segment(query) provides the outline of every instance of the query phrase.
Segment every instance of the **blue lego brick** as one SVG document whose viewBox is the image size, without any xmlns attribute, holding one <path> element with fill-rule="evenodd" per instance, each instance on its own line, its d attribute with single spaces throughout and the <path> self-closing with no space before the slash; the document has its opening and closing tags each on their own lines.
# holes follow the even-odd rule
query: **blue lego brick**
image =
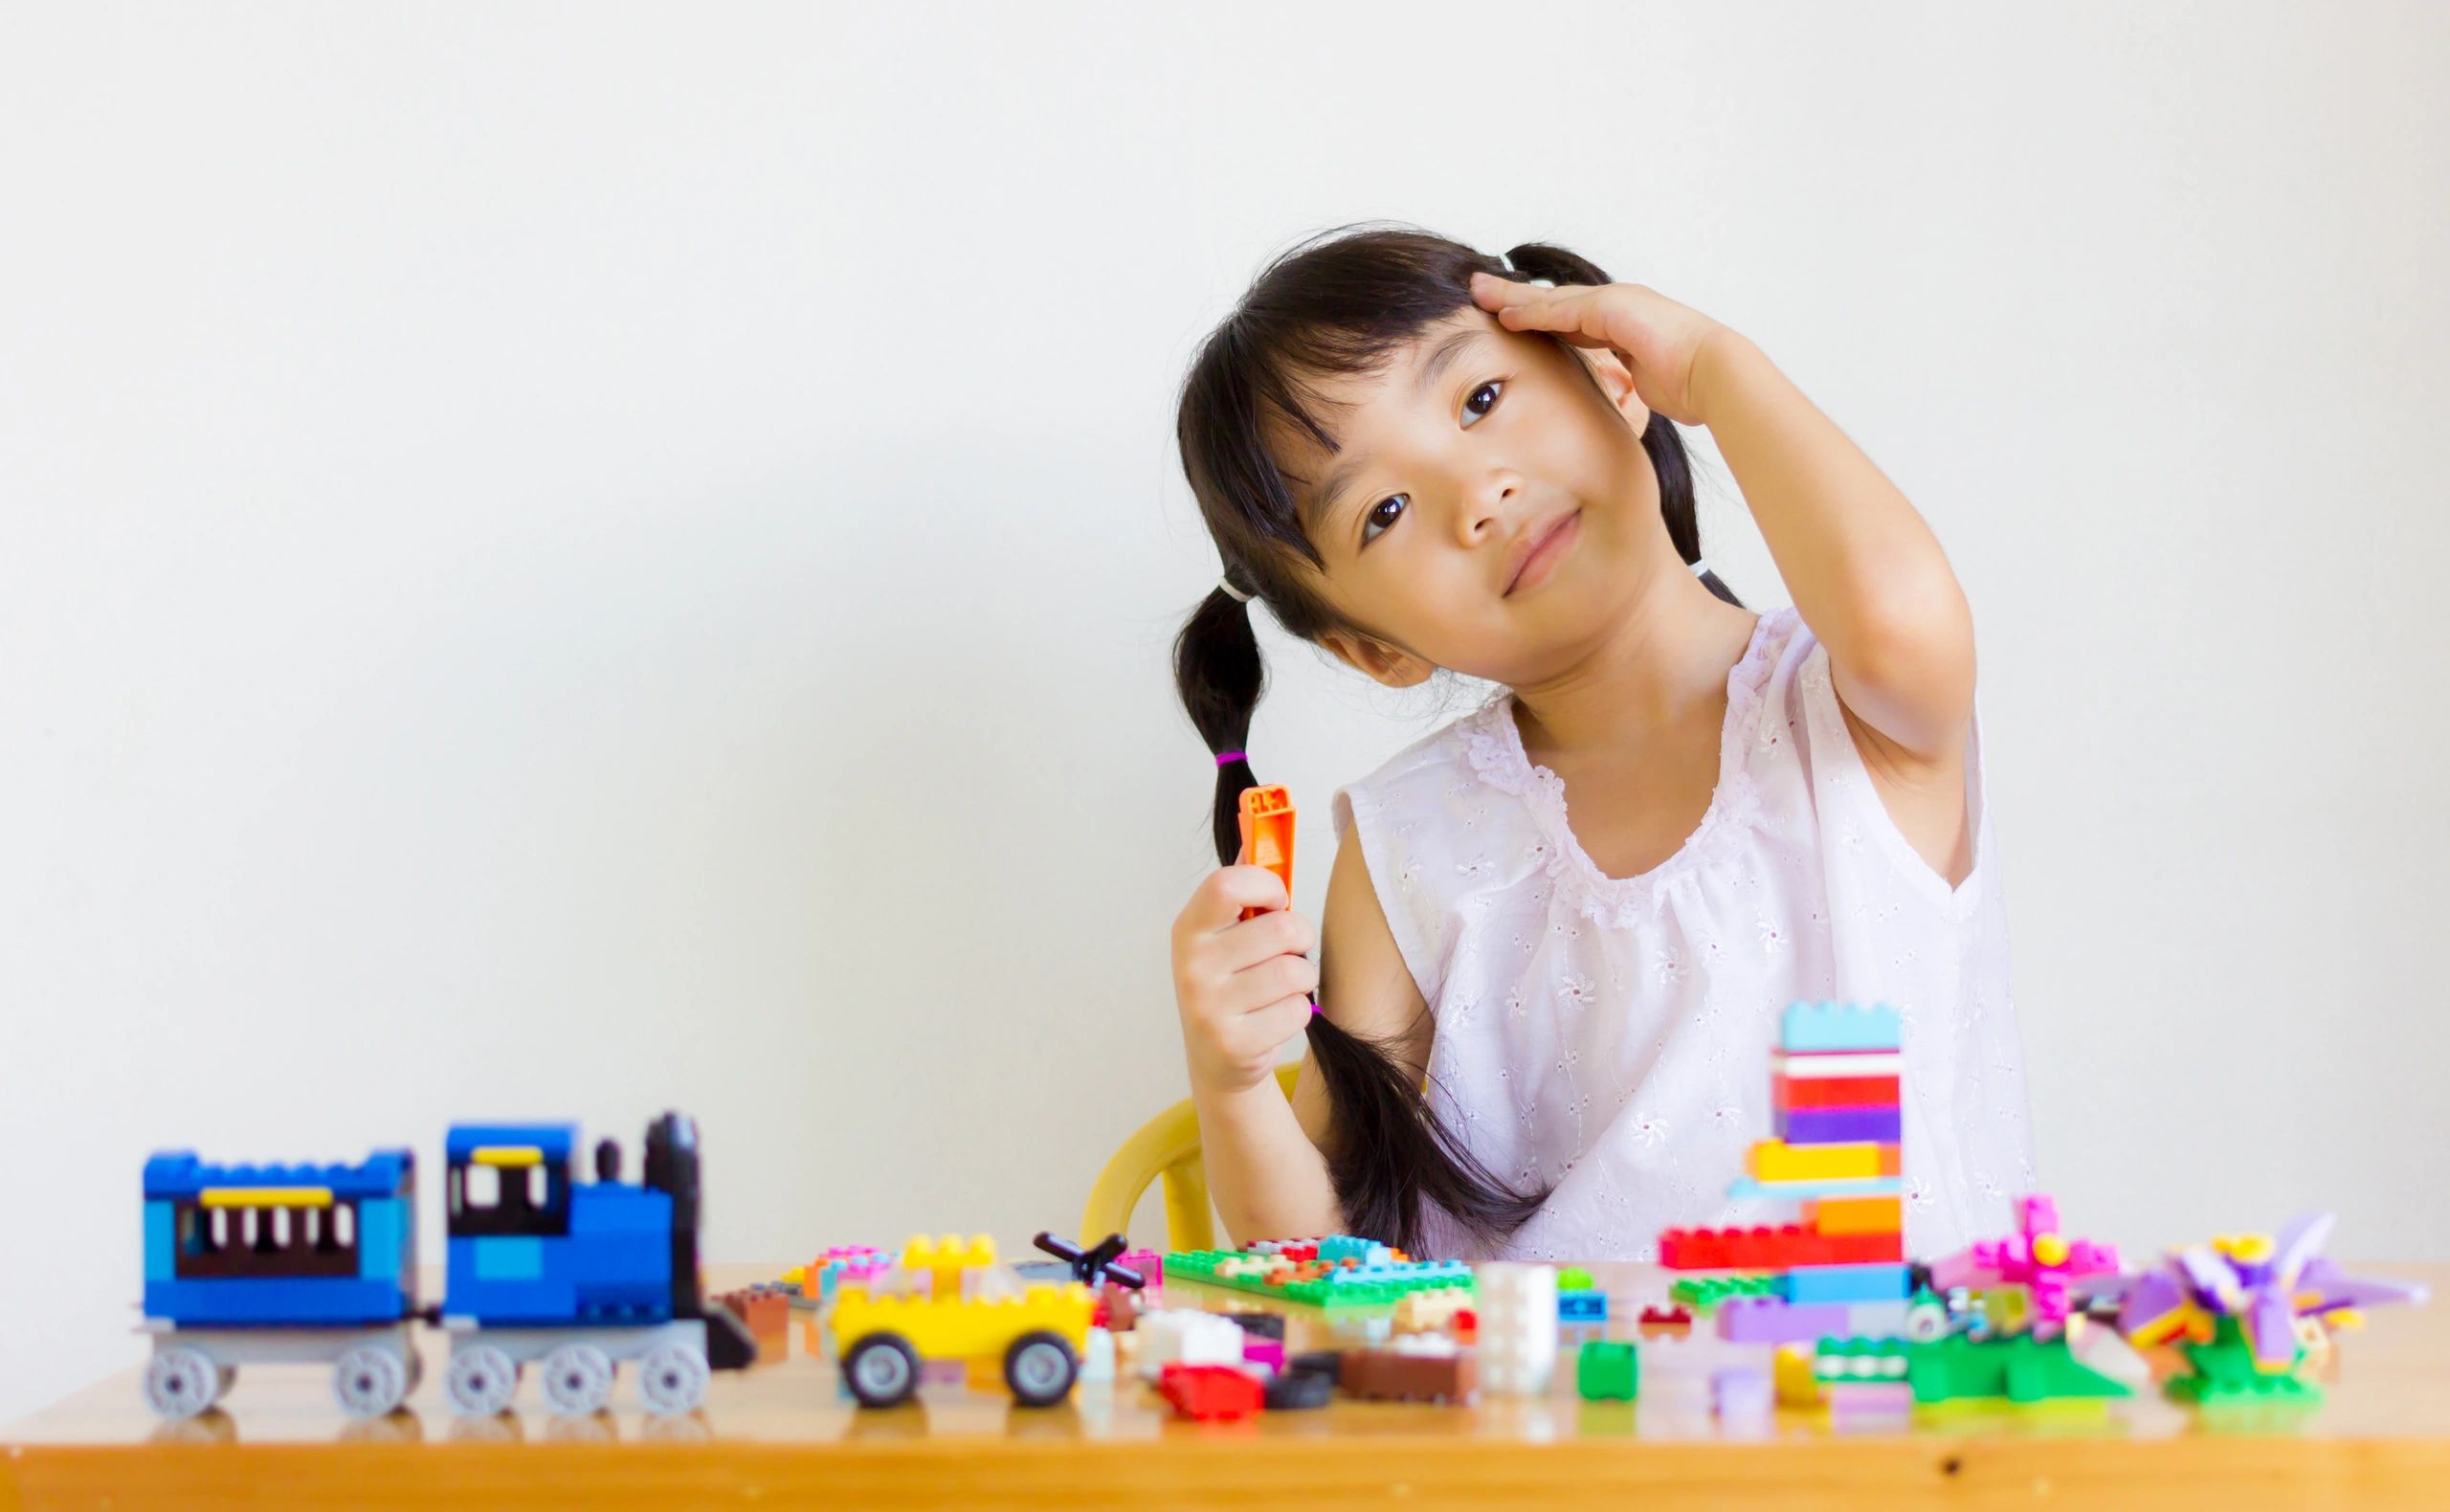
<svg viewBox="0 0 2450 1512">
<path fill-rule="evenodd" d="M 414 1222 L 406 1201 L 399 1198 L 363 1199 L 358 1206 L 357 1229 L 362 1279 L 396 1282 L 413 1270 L 412 1254 L 410 1249 L 410 1232 Z"/>
<path fill-rule="evenodd" d="M 149 1283 L 173 1279 L 175 1273 L 175 1236 L 173 1208 L 168 1200 L 148 1200 L 144 1205 L 144 1246 L 145 1280 Z"/>
<path fill-rule="evenodd" d="M 1904 1300 L 1910 1290 L 1909 1267 L 1901 1263 L 1797 1267 L 1780 1274 L 1773 1282 L 1778 1295 L 1792 1304 L 1873 1302 Z"/>
<path fill-rule="evenodd" d="M 485 1323 L 550 1325 L 573 1321 L 578 1314 L 576 1289 L 554 1263 L 553 1251 L 568 1243 L 564 1240 L 538 1241 L 544 1248 L 540 1279 L 498 1280 L 480 1278 L 478 1267 L 478 1245 L 493 1242 L 490 1238 L 457 1237 L 447 1240 L 445 1314 L 474 1318 Z"/>
<path fill-rule="evenodd" d="M 538 1281 L 544 1278 L 543 1240 L 535 1237 L 481 1236 L 473 1239 L 473 1275 L 478 1281 Z"/>
<path fill-rule="evenodd" d="M 411 1301 L 398 1282 L 342 1278 L 247 1278 L 148 1281 L 145 1288 L 144 1315 L 187 1326 L 259 1326 L 375 1324 L 397 1322 L 408 1314 Z"/>
<path fill-rule="evenodd" d="M 1885 1004 L 1866 1007 L 1831 1002 L 1796 1002 L 1785 1010 L 1781 1030 L 1781 1048 L 1791 1052 L 1843 1052 L 1894 1051 L 1901 1048 L 1901 1022 L 1896 1009 Z"/>
<path fill-rule="evenodd" d="M 1902 1139 L 1902 1107 L 1893 1104 L 1776 1109 L 1773 1123 L 1775 1136 L 1791 1145 L 1855 1143 L 1900 1143 Z"/>
<path fill-rule="evenodd" d="M 577 1125 L 573 1123 L 467 1123 L 451 1125 L 446 1136 L 446 1161 L 456 1164 L 469 1159 L 479 1147 L 538 1147 L 545 1162 L 566 1164 L 576 1143 Z"/>
<path fill-rule="evenodd" d="M 572 1234 L 668 1234 L 673 1219 L 670 1193 L 602 1183 L 572 1188 L 570 1209 L 570 1231 Z"/>
<path fill-rule="evenodd" d="M 1831 1198 L 1903 1195 L 1904 1186 L 1901 1177 L 1880 1177 L 1810 1181 L 1785 1181 L 1763 1183 L 1748 1177 L 1739 1177 L 1728 1185 L 1727 1195 L 1731 1198 L 1766 1199 L 1774 1201 Z"/>
<path fill-rule="evenodd" d="M 353 1165 L 324 1164 L 216 1166 L 202 1163 L 192 1151 L 160 1151 L 147 1160 L 143 1172 L 143 1194 L 146 1199 L 194 1200 L 208 1188 L 256 1189 L 306 1187 L 329 1189 L 337 1199 L 397 1195 L 413 1173 L 413 1154 L 406 1148 L 374 1151 L 367 1160 Z"/>
<path fill-rule="evenodd" d="M 1557 1296 L 1557 1316 L 1561 1323 L 1606 1323 L 1608 1316 L 1608 1302 L 1606 1293 L 1596 1290 L 1572 1289 L 1558 1291 Z"/>
</svg>

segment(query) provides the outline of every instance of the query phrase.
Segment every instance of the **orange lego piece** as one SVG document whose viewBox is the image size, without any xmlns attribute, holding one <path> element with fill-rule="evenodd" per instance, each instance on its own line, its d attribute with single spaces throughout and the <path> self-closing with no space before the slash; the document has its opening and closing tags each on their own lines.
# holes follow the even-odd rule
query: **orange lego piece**
<svg viewBox="0 0 2450 1512">
<path fill-rule="evenodd" d="M 1282 881 L 1289 899 L 1293 881 L 1295 813 L 1287 789 L 1280 785 L 1245 789 L 1239 798 L 1239 824 L 1241 842 L 1236 864 L 1257 865 L 1273 873 Z M 1262 910 L 1245 909 L 1240 917 L 1248 919 Z"/>
<path fill-rule="evenodd" d="M 1895 1196 L 1815 1199 L 1804 1202 L 1804 1222 L 1824 1234 L 1902 1233 L 1902 1198 Z"/>
</svg>

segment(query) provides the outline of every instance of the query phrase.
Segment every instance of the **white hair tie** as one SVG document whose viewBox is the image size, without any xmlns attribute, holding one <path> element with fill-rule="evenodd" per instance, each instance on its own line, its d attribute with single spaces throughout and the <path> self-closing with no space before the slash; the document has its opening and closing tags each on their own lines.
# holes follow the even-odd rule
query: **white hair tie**
<svg viewBox="0 0 2450 1512">
<path fill-rule="evenodd" d="M 1707 575 L 1709 569 L 1704 560 L 1697 559 L 1689 565 L 1690 568 L 1697 577 Z"/>
<path fill-rule="evenodd" d="M 1239 589 L 1225 576 L 1219 575 L 1218 588 L 1231 598 L 1239 603 L 1247 604 L 1254 597 L 1253 593 Z"/>
<path fill-rule="evenodd" d="M 1507 253 L 1499 253 L 1497 259 L 1508 274 L 1519 274 L 1520 270 L 1516 268 Z M 1532 286 L 1551 288 L 1556 286 L 1553 279 L 1542 278 L 1526 280 Z"/>
</svg>

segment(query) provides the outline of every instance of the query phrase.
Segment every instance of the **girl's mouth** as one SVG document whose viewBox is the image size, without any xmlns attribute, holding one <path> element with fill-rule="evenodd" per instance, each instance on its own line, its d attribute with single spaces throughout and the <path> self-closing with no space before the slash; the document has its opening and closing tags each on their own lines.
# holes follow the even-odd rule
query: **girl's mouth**
<svg viewBox="0 0 2450 1512">
<path fill-rule="evenodd" d="M 1532 539 L 1530 547 L 1514 569 L 1501 596 L 1510 596 L 1519 590 L 1535 588 L 1548 576 L 1576 540 L 1581 510 L 1575 509 L 1568 513 Z"/>
</svg>

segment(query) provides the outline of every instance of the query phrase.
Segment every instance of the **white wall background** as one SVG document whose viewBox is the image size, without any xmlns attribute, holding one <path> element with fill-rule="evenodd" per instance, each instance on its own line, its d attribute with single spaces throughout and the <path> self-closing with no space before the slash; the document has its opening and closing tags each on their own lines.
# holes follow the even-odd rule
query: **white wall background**
<svg viewBox="0 0 2450 1512">
<path fill-rule="evenodd" d="M 1069 1230 L 1102 1155 L 1181 1085 L 1166 926 L 1201 871 L 1209 762 L 1169 700 L 1168 636 L 1216 569 L 1169 449 L 1172 394 L 1193 345 L 1274 248 L 1325 224 L 1397 215 L 1491 249 L 1554 237 L 1753 335 L 1932 519 L 1972 596 L 2044 1174 L 2081 1230 L 2142 1246 L 2337 1204 L 2350 1255 L 2450 1258 L 2450 1212 L 2425 1177 L 2444 1143 L 2445 666 L 2450 377 L 2450 11 L 2429 5 L 1549 7 L 171 7 L 58 5 L 0 10 L 0 1421 L 136 1357 L 137 1167 L 166 1143 L 226 1158 L 350 1157 L 467 1116 L 571 1116 L 630 1141 L 657 1107 L 694 1109 L 712 1153 L 711 1256 L 761 1259 L 922 1229 Z M 1314 907 L 1330 859 L 1327 795 L 1436 720 L 1281 644 L 1254 752 L 1303 805 L 1303 901 Z M 1785 597 L 1724 475 L 1704 517 L 1708 553 L 1757 607 Z"/>
</svg>

